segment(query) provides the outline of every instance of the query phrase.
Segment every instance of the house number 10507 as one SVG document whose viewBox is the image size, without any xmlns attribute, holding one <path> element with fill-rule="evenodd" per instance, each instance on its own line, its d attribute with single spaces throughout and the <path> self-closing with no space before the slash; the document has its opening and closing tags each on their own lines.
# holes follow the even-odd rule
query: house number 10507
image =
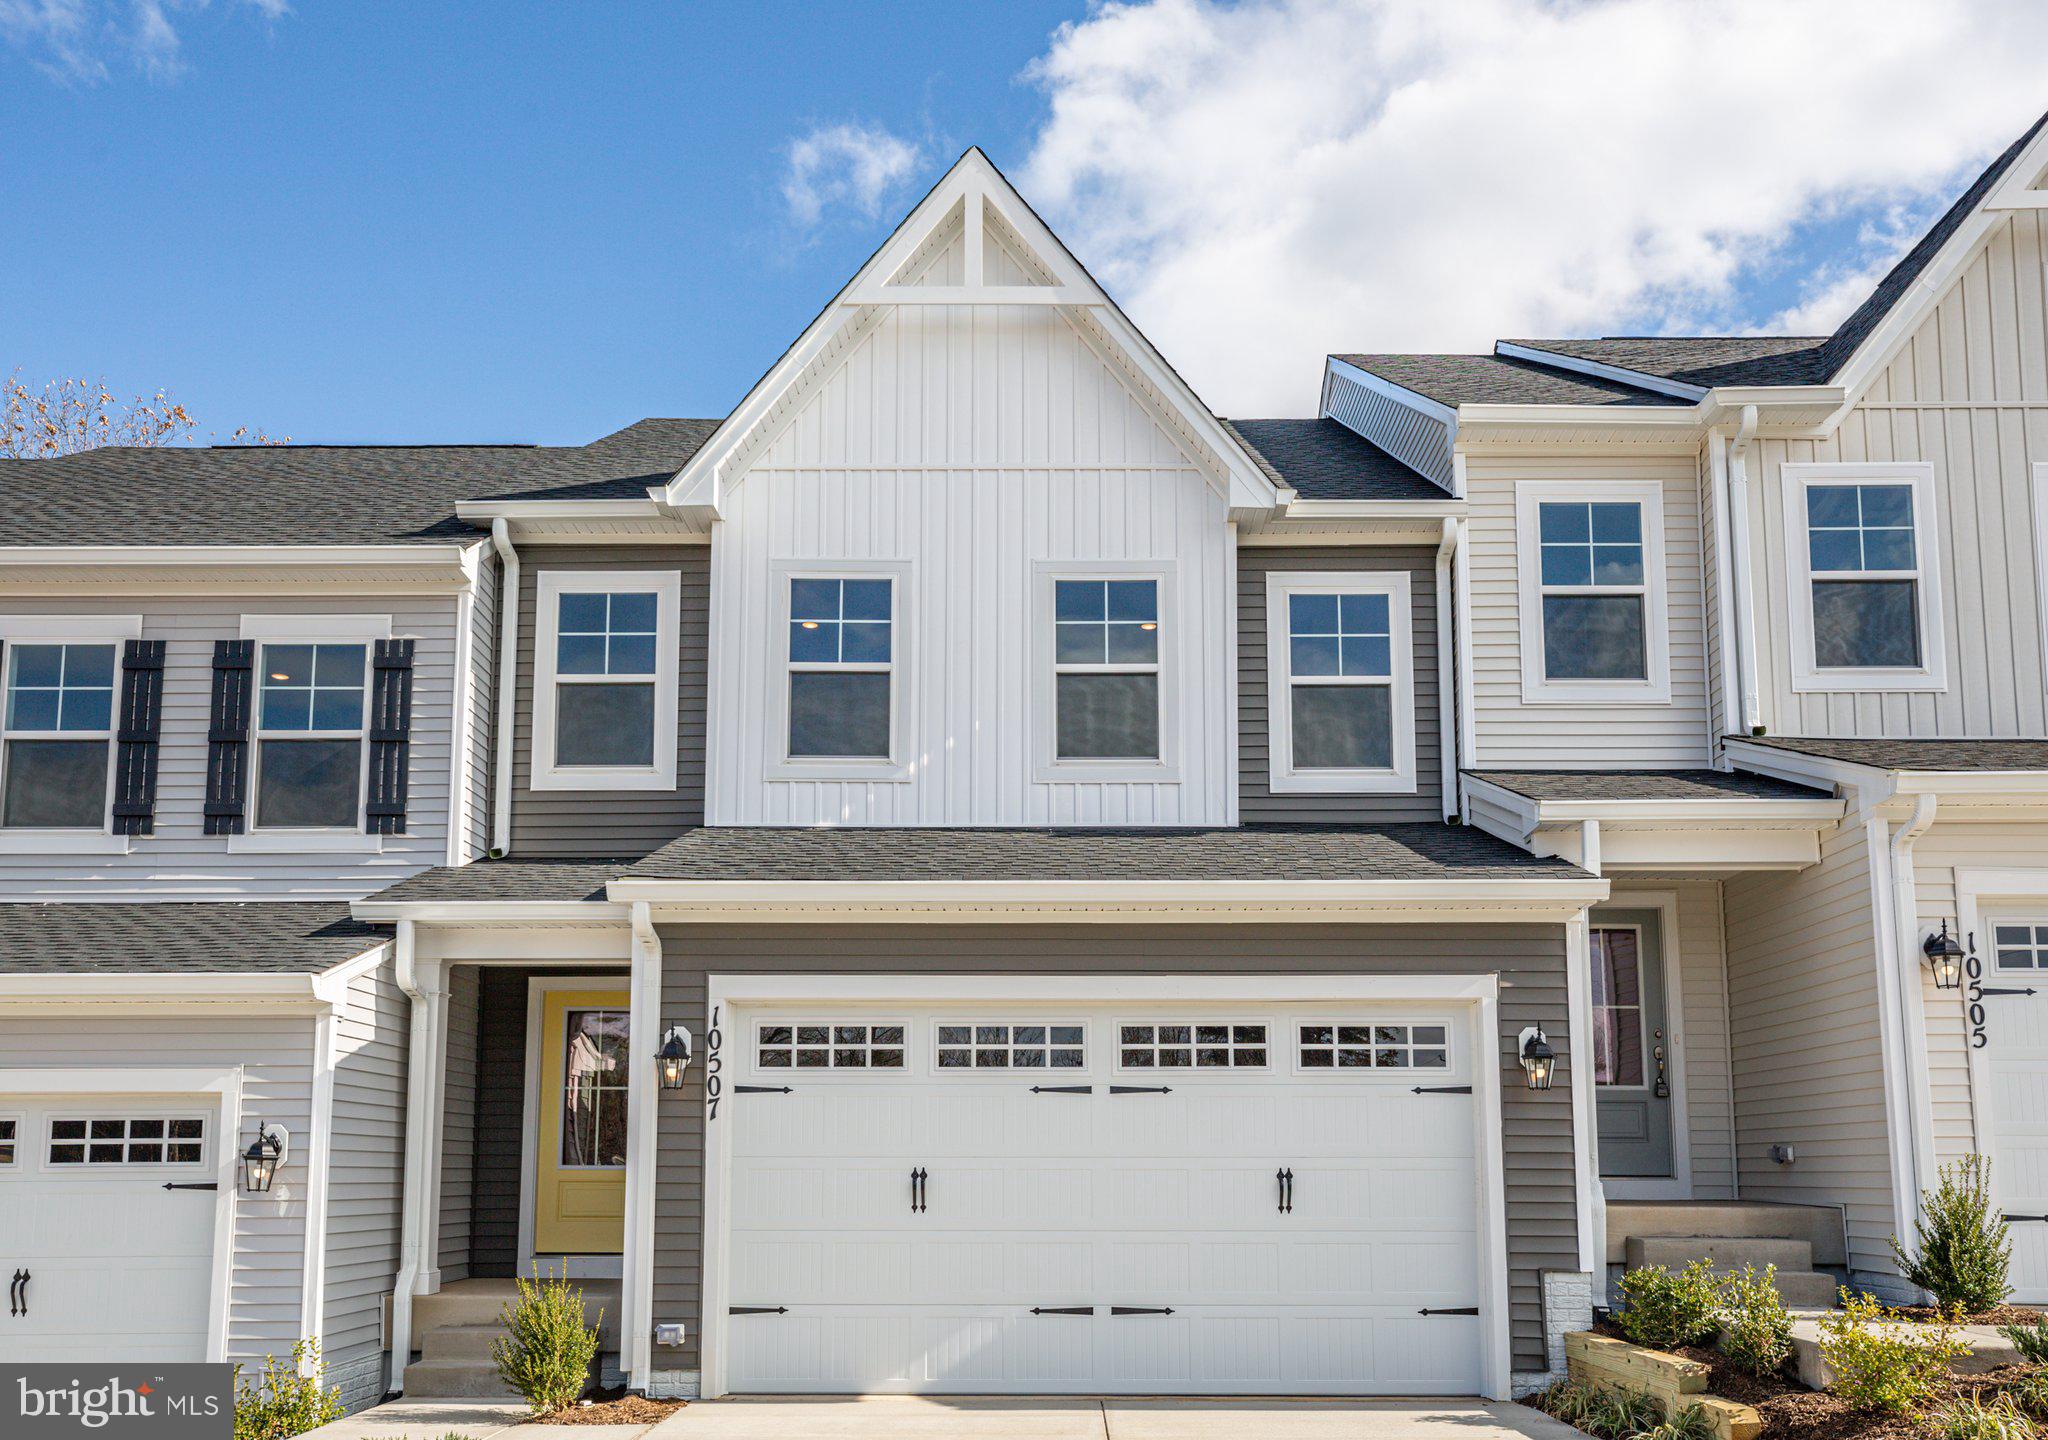
<svg viewBox="0 0 2048 1440">
<path fill-rule="evenodd" d="M 707 1107 L 707 1121 L 716 1121 L 722 1090 L 722 1050 L 721 1006 L 713 1006 L 706 1039 L 705 1084 Z"/>
</svg>

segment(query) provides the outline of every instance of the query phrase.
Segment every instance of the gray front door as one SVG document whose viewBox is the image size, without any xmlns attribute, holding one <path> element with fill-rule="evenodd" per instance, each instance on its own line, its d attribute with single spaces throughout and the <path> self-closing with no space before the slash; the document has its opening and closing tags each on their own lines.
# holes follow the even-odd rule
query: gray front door
<svg viewBox="0 0 2048 1440">
<path fill-rule="evenodd" d="M 1669 1063 L 1671 1051 L 1658 911 L 1615 910 L 1596 912 L 1590 934 L 1599 1163 L 1602 1176 L 1621 1178 L 1669 1178 L 1674 1175 Z"/>
</svg>

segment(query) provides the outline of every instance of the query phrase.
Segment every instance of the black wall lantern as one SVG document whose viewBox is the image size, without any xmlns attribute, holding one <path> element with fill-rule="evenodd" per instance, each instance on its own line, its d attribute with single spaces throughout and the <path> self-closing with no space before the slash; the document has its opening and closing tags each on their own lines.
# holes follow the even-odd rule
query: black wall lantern
<svg viewBox="0 0 2048 1440">
<path fill-rule="evenodd" d="M 681 1027 L 672 1027 L 664 1035 L 662 1044 L 656 1055 L 659 1088 L 666 1090 L 678 1090 L 683 1087 L 685 1074 L 691 1059 L 691 1038 L 688 1030 Z"/>
<path fill-rule="evenodd" d="M 241 1157 L 243 1189 L 250 1194 L 262 1194 L 271 1191 L 279 1167 L 284 1163 L 289 1147 L 289 1133 L 282 1125 L 258 1123 L 255 1137 Z"/>
<path fill-rule="evenodd" d="M 1949 933 L 1945 918 L 1937 935 L 1929 936 L 1924 941 L 1923 950 L 1933 974 L 1934 982 L 1938 989 L 1949 990 L 1959 989 L 1966 952 L 1961 943 Z"/>
<path fill-rule="evenodd" d="M 1551 1089 L 1555 1068 L 1555 1053 L 1540 1027 L 1533 1026 L 1524 1029 L 1520 1035 L 1519 1062 L 1526 1072 L 1528 1089 L 1542 1091 Z"/>
</svg>

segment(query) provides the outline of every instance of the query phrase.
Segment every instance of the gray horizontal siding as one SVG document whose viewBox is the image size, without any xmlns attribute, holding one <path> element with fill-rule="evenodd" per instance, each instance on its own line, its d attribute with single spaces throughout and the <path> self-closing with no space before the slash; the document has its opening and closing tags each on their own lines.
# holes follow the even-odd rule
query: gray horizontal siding
<svg viewBox="0 0 2048 1440">
<path fill-rule="evenodd" d="M 475 1050 L 492 1061 L 477 1072 L 473 1104 L 473 1185 L 470 1204 L 470 1275 L 504 1279 L 517 1273 L 519 1203 L 521 1180 L 529 970 L 492 966 L 478 970 Z"/>
<path fill-rule="evenodd" d="M 537 547 L 521 551 L 520 641 L 514 746 L 513 852 L 530 856 L 638 855 L 703 822 L 709 585 L 709 546 L 583 548 Z M 531 791 L 534 646 L 538 637 L 536 603 L 539 572 L 546 570 L 678 570 L 681 574 L 681 600 L 677 784 L 673 792 Z"/>
<path fill-rule="evenodd" d="M 444 1082 L 442 1168 L 437 1262 L 445 1284 L 467 1278 L 471 1272 L 471 1236 L 480 1035 L 478 1023 L 479 971 L 475 966 L 456 966 L 449 971 Z"/>
<path fill-rule="evenodd" d="M 1429 547 L 1243 547 L 1238 551 L 1238 759 L 1241 819 L 1245 822 L 1335 822 L 1386 823 L 1442 819 L 1435 571 L 1435 551 Z M 1268 704 L 1267 576 L 1290 571 L 1410 572 L 1417 786 L 1411 794 L 1273 794 L 1268 788 L 1271 771 Z"/>
<path fill-rule="evenodd" d="M 1562 928 L 1537 926 L 1374 927 L 1354 925 L 1226 928 L 1018 927 L 765 927 L 749 929 L 704 926 L 664 931 L 664 1022 L 705 1034 L 706 979 L 710 973 L 918 973 L 1499 974 L 1502 978 L 1501 1028 L 1504 1141 L 1513 1354 L 1516 1369 L 1545 1369 L 1540 1282 L 1542 1271 L 1577 1269 L 1576 1215 L 1569 1084 L 1531 1093 L 1514 1058 L 1515 1037 L 1525 1025 L 1541 1023 L 1564 1055 L 1568 1035 Z M 692 1067 L 684 1092 L 660 1094 L 653 1318 L 688 1323 L 691 1340 L 682 1350 L 656 1352 L 661 1368 L 693 1368 L 701 1313 L 703 1102 L 701 1067 Z"/>
</svg>

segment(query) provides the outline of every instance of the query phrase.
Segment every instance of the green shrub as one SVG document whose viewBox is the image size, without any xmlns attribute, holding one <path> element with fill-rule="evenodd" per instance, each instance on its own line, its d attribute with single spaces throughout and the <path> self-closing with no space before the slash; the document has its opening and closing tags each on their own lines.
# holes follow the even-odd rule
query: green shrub
<svg viewBox="0 0 2048 1440">
<path fill-rule="evenodd" d="M 338 1389 L 321 1391 L 323 1372 L 317 1342 L 307 1339 L 294 1344 L 289 1363 L 267 1355 L 259 1378 L 245 1381 L 238 1364 L 234 1373 L 235 1390 L 233 1440 L 286 1440 L 343 1417 L 346 1411 Z"/>
<path fill-rule="evenodd" d="M 1693 1404 L 1682 1407 L 1661 1423 L 1638 1433 L 1633 1440 L 1714 1440 L 1716 1433 L 1711 1420 L 1702 1405 Z"/>
<path fill-rule="evenodd" d="M 1935 1418 L 1935 1429 L 1942 1440 L 2036 1440 L 2037 1432 L 2033 1423 L 2017 1408 L 2009 1397 L 1999 1397 L 1988 1404 L 1982 1403 L 1977 1395 L 1973 1394 L 1943 1408 Z"/>
<path fill-rule="evenodd" d="M 2001 1305 L 2012 1291 L 2007 1281 L 2012 1247 L 2003 1216 L 1991 1204 L 1988 1158 L 1974 1154 L 1940 1168 L 1937 1188 L 1922 1195 L 1922 1216 L 1916 1223 L 1918 1256 L 1909 1256 L 1895 1235 L 1890 1244 L 1905 1278 L 1931 1293 L 1940 1306 L 1976 1313 Z"/>
<path fill-rule="evenodd" d="M 2048 1371 L 2037 1370 L 2010 1384 L 2004 1393 L 2022 1409 L 2033 1416 L 2048 1418 Z"/>
<path fill-rule="evenodd" d="M 599 1331 L 585 1322 L 583 1292 L 560 1278 L 542 1278 L 537 1271 L 533 1280 L 517 1278 L 518 1297 L 503 1308 L 500 1319 L 508 1333 L 493 1343 L 493 1356 L 501 1379 L 539 1415 L 572 1407 L 585 1391 L 599 1343 Z"/>
<path fill-rule="evenodd" d="M 1566 1380 L 1553 1385 L 1539 1397 L 1538 1408 L 1581 1431 L 1605 1440 L 1633 1440 L 1657 1430 L 1662 1423 L 1659 1405 L 1647 1395 Z M 1665 1440 L 1703 1440 L 1688 1433 L 1661 1438 Z"/>
<path fill-rule="evenodd" d="M 1841 1291 L 1842 1309 L 1821 1318 L 1821 1354 L 1833 1376 L 1829 1388 L 1858 1409 L 1902 1415 L 1935 1399 L 1946 1382 L 1950 1363 L 1968 1353 L 1968 1347 L 1947 1321 L 1931 1326 L 1912 1325 L 1867 1295 L 1853 1296 L 1845 1289 Z"/>
<path fill-rule="evenodd" d="M 1620 1283 L 1622 1308 L 1615 1318 L 1625 1335 L 1637 1344 L 1660 1348 L 1694 1344 L 1714 1336 L 1721 1299 L 1708 1262 L 1700 1260 L 1675 1273 L 1662 1266 L 1646 1266 L 1627 1271 Z"/>
<path fill-rule="evenodd" d="M 2027 1325 L 2012 1325 L 2000 1327 L 2000 1331 L 2015 1347 L 2026 1361 L 2035 1364 L 2048 1364 L 2048 1321 L 2038 1321 Z"/>
<path fill-rule="evenodd" d="M 1792 1321 L 1775 1286 L 1775 1265 L 1767 1266 L 1760 1276 L 1747 1264 L 1740 1273 L 1722 1279 L 1721 1343 L 1724 1351 L 1741 1370 L 1760 1377 L 1775 1375 L 1792 1352 Z"/>
</svg>

